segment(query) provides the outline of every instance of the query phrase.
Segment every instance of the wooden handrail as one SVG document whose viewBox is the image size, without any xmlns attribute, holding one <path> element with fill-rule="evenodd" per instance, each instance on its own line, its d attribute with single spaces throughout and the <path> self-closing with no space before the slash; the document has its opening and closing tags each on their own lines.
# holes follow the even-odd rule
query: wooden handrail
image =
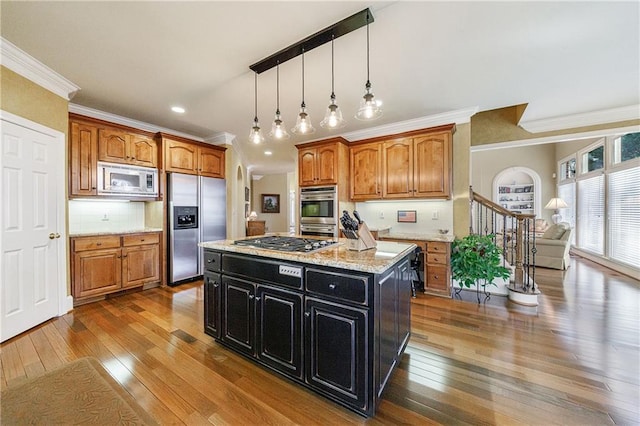
<svg viewBox="0 0 640 426">
<path fill-rule="evenodd" d="M 526 218 L 534 218 L 536 214 L 530 214 L 516 213 L 504 208 L 498 204 L 479 194 L 475 192 L 470 188 L 471 199 L 494 211 L 495 212 L 506 216 L 525 219 Z"/>
</svg>

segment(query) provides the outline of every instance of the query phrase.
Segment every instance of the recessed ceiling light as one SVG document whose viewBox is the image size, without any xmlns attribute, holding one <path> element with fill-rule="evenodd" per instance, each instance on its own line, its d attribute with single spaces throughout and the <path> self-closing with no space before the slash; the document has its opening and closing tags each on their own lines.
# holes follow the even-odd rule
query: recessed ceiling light
<svg viewBox="0 0 640 426">
<path fill-rule="evenodd" d="M 272 155 L 272 151 L 265 151 L 264 154 L 268 156 Z"/>
<path fill-rule="evenodd" d="M 181 113 L 179 114 L 185 113 L 185 109 L 182 107 L 178 106 L 175 106 L 171 107 L 171 110 L 176 113 Z"/>
</svg>

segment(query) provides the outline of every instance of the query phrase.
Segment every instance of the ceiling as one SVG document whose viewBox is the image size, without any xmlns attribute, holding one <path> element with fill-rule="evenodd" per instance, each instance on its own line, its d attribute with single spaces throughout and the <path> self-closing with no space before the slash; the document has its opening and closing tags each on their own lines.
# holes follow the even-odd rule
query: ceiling
<svg viewBox="0 0 640 426">
<path fill-rule="evenodd" d="M 480 111 L 528 103 L 523 122 L 640 104 L 640 4 L 636 2 L 326 2 L 291 1 L 287 2 L 30 2 L 1 1 L 1 36 L 80 87 L 71 103 L 182 132 L 205 140 L 235 136 L 233 143 L 255 175 L 294 170 L 295 144 L 476 106 Z M 366 30 L 362 28 L 335 40 L 335 94 L 349 124 L 343 129 L 331 131 L 319 127 L 331 92 L 331 51 L 329 43 L 305 54 L 305 100 L 317 132 L 304 138 L 294 135 L 286 142 L 267 141 L 259 146 L 247 141 L 254 114 L 254 75 L 248 66 L 366 7 L 370 7 L 376 20 L 370 26 L 371 56 L 371 80 L 376 97 L 383 100 L 384 116 L 373 122 L 362 122 L 353 118 L 366 83 Z M 300 56 L 280 65 L 280 108 L 286 127 L 293 128 L 301 100 L 301 62 Z M 258 115 L 262 129 L 268 134 L 276 107 L 276 69 L 258 75 Z M 186 113 L 179 115 L 169 111 L 172 105 L 184 106 Z M 265 156 L 264 150 L 272 150 L 273 156 Z"/>
</svg>

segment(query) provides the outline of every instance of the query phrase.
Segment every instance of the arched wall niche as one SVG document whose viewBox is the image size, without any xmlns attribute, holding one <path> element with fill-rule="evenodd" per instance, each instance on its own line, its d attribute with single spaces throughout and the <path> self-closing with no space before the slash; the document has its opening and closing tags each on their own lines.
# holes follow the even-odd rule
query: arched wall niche
<svg viewBox="0 0 640 426">
<path fill-rule="evenodd" d="M 542 207 L 541 202 L 542 182 L 539 174 L 535 171 L 527 167 L 513 166 L 504 169 L 495 176 L 493 182 L 493 200 L 498 204 L 511 210 L 535 214 L 537 218 L 541 217 L 541 211 Z M 529 210 L 514 207 L 526 205 L 529 197 L 525 192 L 515 192 L 527 185 L 533 185 L 533 208 Z M 506 187 L 514 191 L 509 193 L 501 192 L 501 187 L 504 191 Z M 523 198 L 523 200 L 518 199 Z"/>
</svg>

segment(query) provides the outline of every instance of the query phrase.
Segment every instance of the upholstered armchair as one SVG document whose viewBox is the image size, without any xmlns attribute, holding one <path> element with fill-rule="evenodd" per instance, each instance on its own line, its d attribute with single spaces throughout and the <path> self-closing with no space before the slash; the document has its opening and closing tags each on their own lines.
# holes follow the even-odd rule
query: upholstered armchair
<svg viewBox="0 0 640 426">
<path fill-rule="evenodd" d="M 541 238 L 536 238 L 535 245 L 537 250 L 535 258 L 536 266 L 548 268 L 566 270 L 570 262 L 570 256 L 569 254 L 572 229 L 569 223 L 565 222 L 560 222 L 549 227 L 544 233 Z"/>
</svg>

